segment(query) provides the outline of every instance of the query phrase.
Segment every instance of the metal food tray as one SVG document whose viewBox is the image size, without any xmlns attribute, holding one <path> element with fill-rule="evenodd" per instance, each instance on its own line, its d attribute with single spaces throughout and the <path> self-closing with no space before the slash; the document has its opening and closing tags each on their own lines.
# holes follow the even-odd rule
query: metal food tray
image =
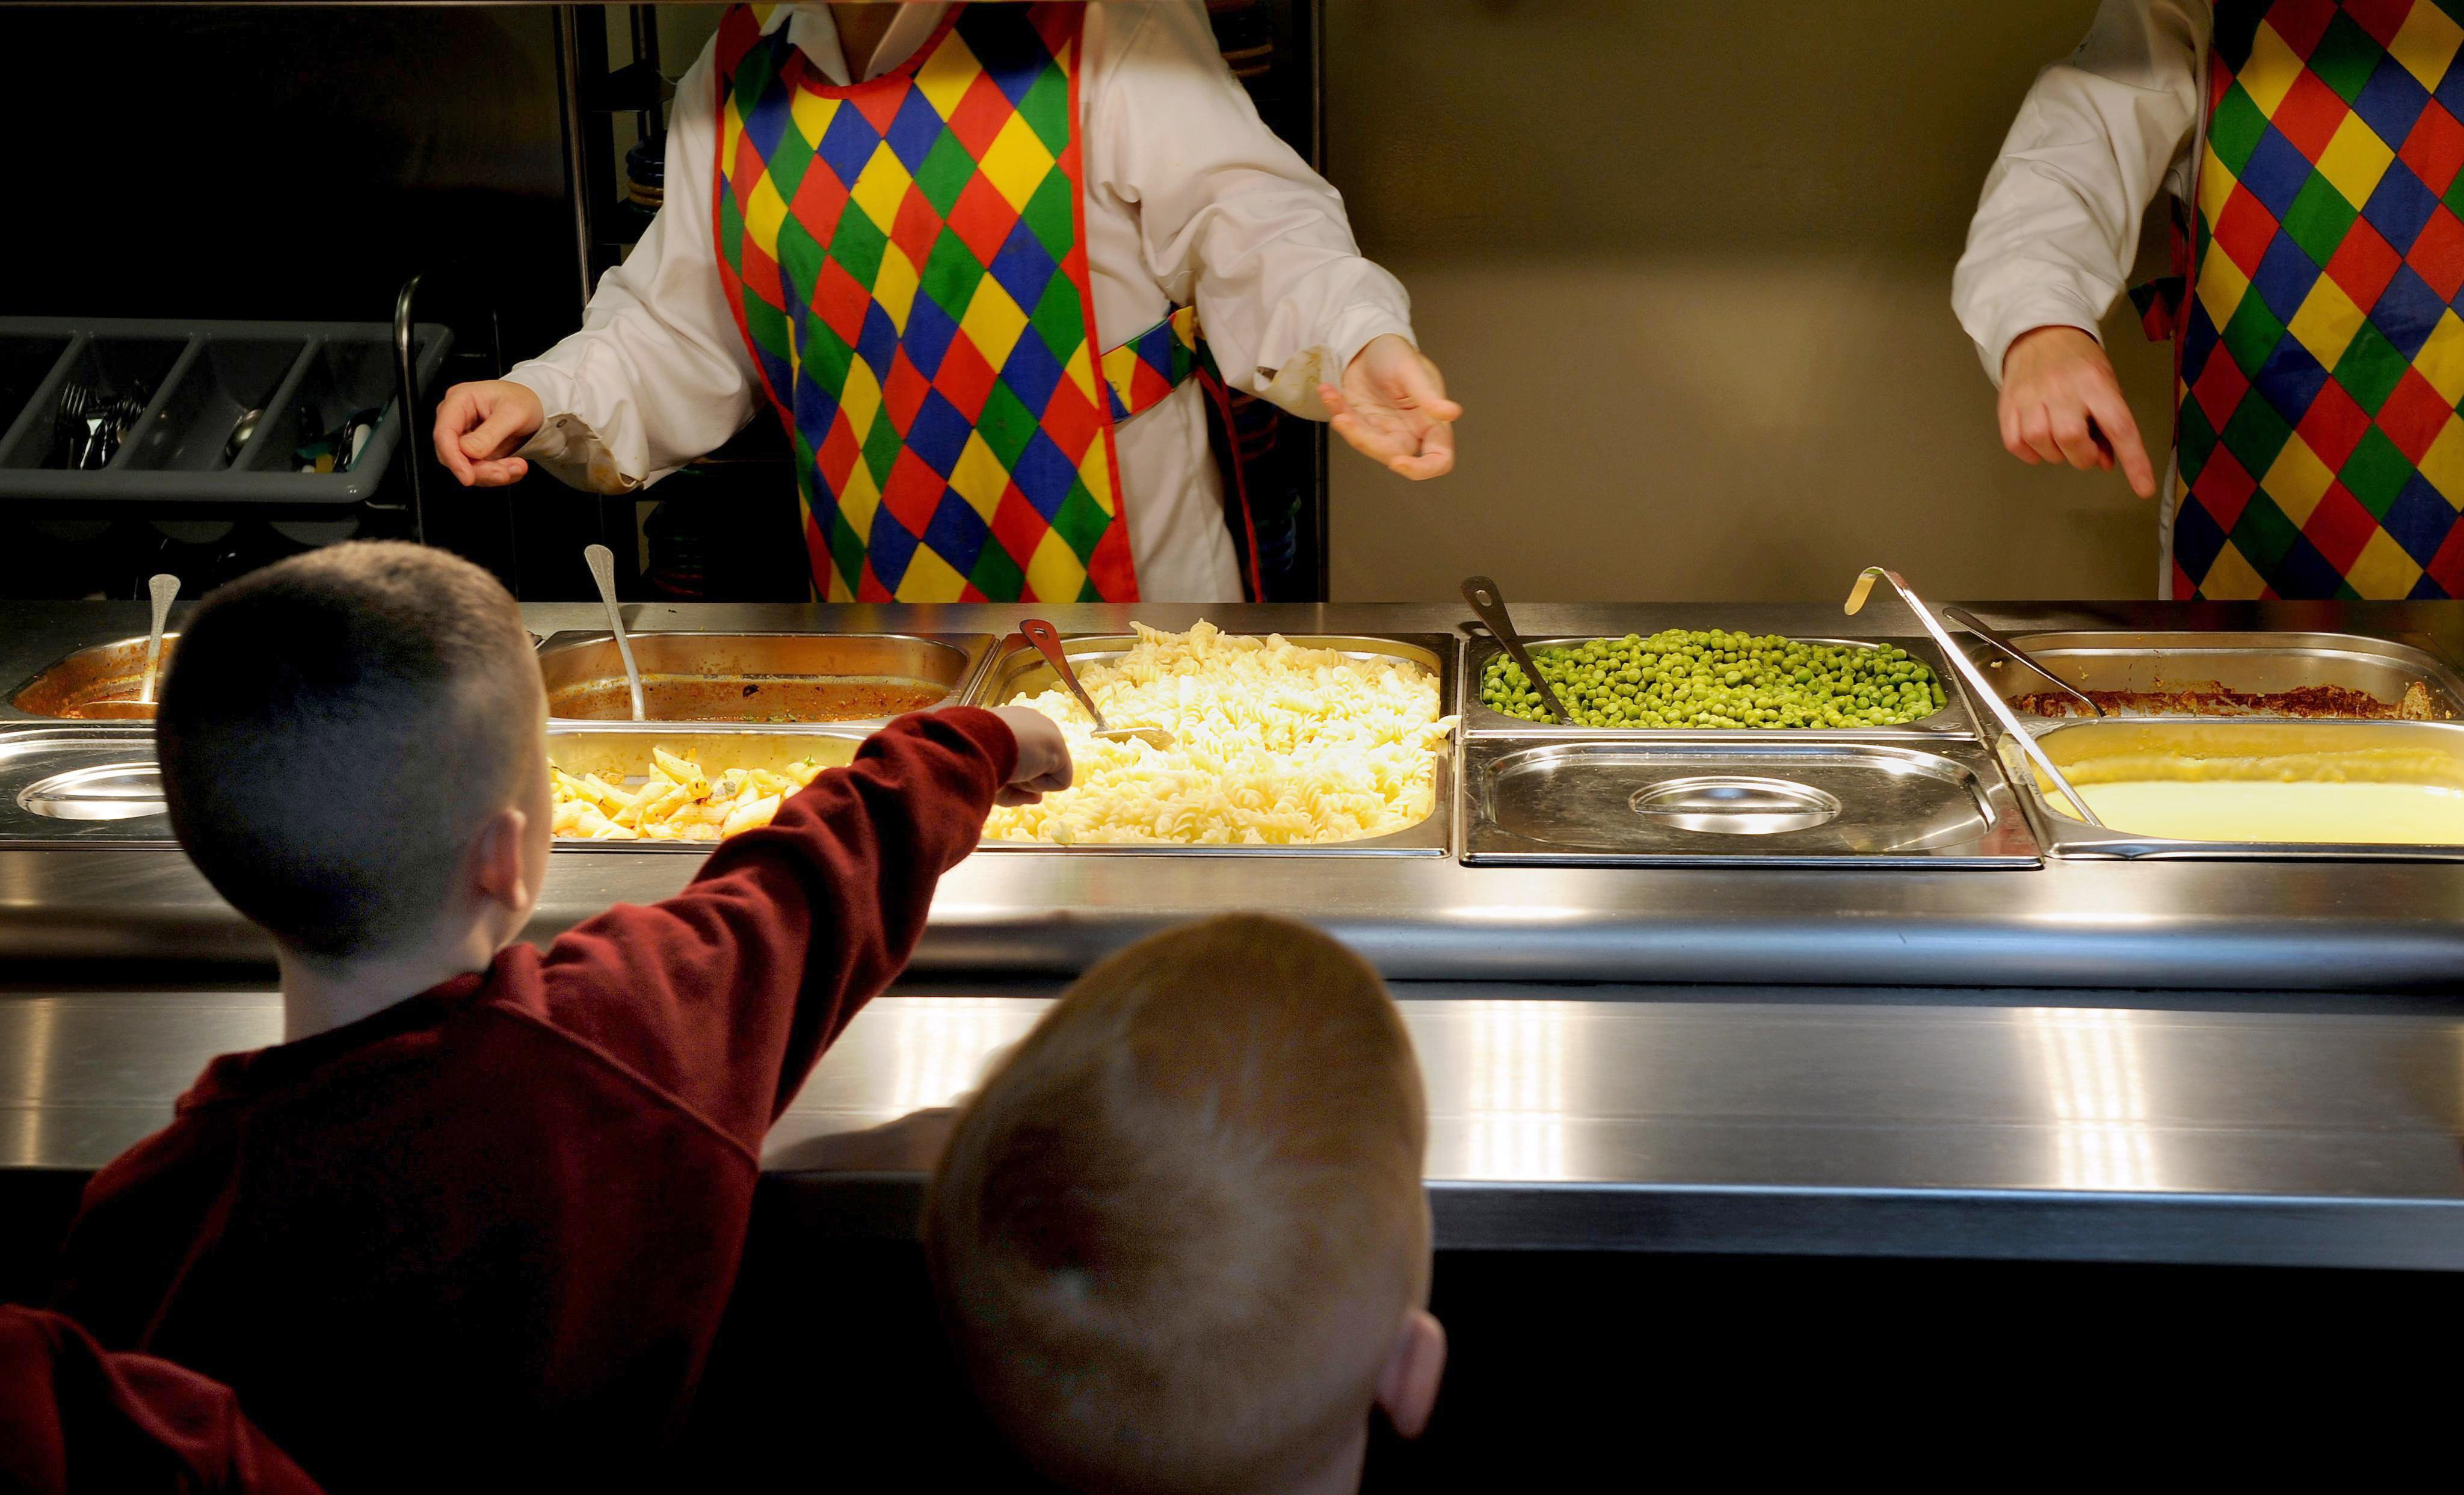
<svg viewBox="0 0 2464 1495">
<path fill-rule="evenodd" d="M 548 727 L 547 749 L 550 762 L 571 774 L 596 773 L 614 782 L 649 763 L 653 745 L 695 759 L 713 776 L 731 767 L 780 769 L 798 759 L 820 758 L 827 768 L 848 763 L 871 729 L 861 725 L 836 724 L 787 727 L 754 724 L 557 722 Z M 706 854 L 718 845 L 717 841 L 593 840 L 560 837 L 552 843 L 557 852 L 632 852 Z"/>
<path fill-rule="evenodd" d="M 176 846 L 163 802 L 151 724 L 63 722 L 0 730 L 0 844 L 22 847 L 107 846 L 118 848 Z"/>
<path fill-rule="evenodd" d="M 1961 686 L 1936 646 L 1923 637 L 1787 635 L 1800 643 L 1860 649 L 1899 648 L 1932 671 L 1945 693 L 1947 704 L 1928 717 L 1893 727 L 1807 728 L 1609 728 L 1557 724 L 1505 715 L 1483 704 L 1479 688 L 1490 661 L 1505 653 L 1498 642 L 1484 630 L 1472 634 L 1465 644 L 1458 708 L 1465 732 L 1470 735 L 1559 736 L 1628 741 L 1747 740 L 1837 741 L 1975 739 L 1977 736 Z M 1526 638 L 1525 647 L 1535 654 L 1542 649 L 1578 646 L 1615 636 L 1595 634 Z"/>
<path fill-rule="evenodd" d="M 2187 689 L 2211 683 L 2248 693 L 2276 693 L 2309 686 L 2337 686 L 2358 691 L 2388 703 L 2399 701 L 2409 684 L 2422 681 L 2440 709 L 2464 718 L 2464 677 L 2428 649 L 2412 642 L 2345 633 L 2307 632 L 2147 632 L 2081 630 L 2016 634 L 2012 641 L 2055 670 L 2062 683 L 2080 690 L 2148 692 Z M 1968 651 L 2007 700 L 2054 689 L 2043 673 L 2009 663 L 1988 645 L 1971 640 Z M 2151 714 L 2127 715 L 2130 720 L 2212 720 L 2328 719 Z M 2022 718 L 2036 735 L 2088 716 Z"/>
<path fill-rule="evenodd" d="M 19 847 L 175 847 L 161 787 L 152 728 L 149 724 L 64 722 L 0 729 L 0 844 Z M 850 761 L 869 729 L 858 727 L 786 730 L 755 726 L 629 723 L 551 724 L 546 735 L 549 759 L 569 772 L 621 776 L 649 763 L 653 744 L 694 757 L 714 771 L 733 766 L 779 768 L 799 758 L 824 758 L 829 767 Z M 559 838 L 557 851 L 707 852 L 716 842 L 592 841 Z"/>
<path fill-rule="evenodd" d="M 1423 821 L 1393 834 L 1355 841 L 1300 846 L 1219 846 L 1086 843 L 1067 846 L 1039 842 L 984 841 L 982 851 L 1027 853 L 1245 857 L 1249 858 L 1439 856 L 1451 855 L 1456 753 L 1441 750 L 1437 756 L 1432 813 Z M 1442 634 L 1327 635 L 1287 633 L 1281 635 L 1295 646 L 1336 650 L 1359 659 L 1399 659 L 1426 668 L 1437 675 L 1440 705 L 1457 698 L 1460 652 L 1453 638 Z M 1061 687 L 1047 661 L 1013 634 L 985 670 L 975 693 L 976 704 L 991 706 Z M 1064 638 L 1063 649 L 1075 668 L 1116 660 L 1138 641 L 1134 636 L 1107 634 Z"/>
<path fill-rule="evenodd" d="M 149 638 L 132 636 L 77 649 L 44 667 L 11 692 L 0 713 L 0 722 L 16 713 L 32 718 L 77 719 L 63 715 L 70 709 L 97 701 L 120 699 L 123 691 L 135 691 L 141 683 Z M 165 679 L 181 632 L 174 628 L 165 632 L 159 669 Z M 535 648 L 541 642 L 539 634 L 525 632 L 530 645 Z"/>
<path fill-rule="evenodd" d="M 1636 740 L 1673 734 L 1631 733 L 1472 737 L 1463 749 L 1464 862 L 1473 866 L 2033 868 L 2042 865 L 2027 823 L 1991 753 L 1975 742 L 1842 741 L 1838 734 L 1766 733 L 1748 740 Z"/>
<path fill-rule="evenodd" d="M 149 639 L 141 635 L 77 649 L 40 671 L 13 691 L 8 700 L 9 709 L 33 716 L 67 720 L 71 710 L 99 701 L 121 699 L 124 693 L 141 689 Z M 161 678 L 167 670 L 181 634 L 175 629 L 165 631 L 158 668 L 158 697 Z"/>
<path fill-rule="evenodd" d="M 2234 756 L 2386 749 L 2428 752 L 2441 764 L 2440 778 L 2464 788 L 2464 723 L 2361 720 L 2296 720 L 2257 717 L 2140 717 L 2057 721 L 2038 739 L 2057 765 L 2064 769 L 2124 753 L 2225 749 Z M 2000 745 L 2006 776 L 2017 791 L 2031 825 L 2049 855 L 2066 859 L 2464 862 L 2464 846 L 2183 841 L 2093 825 L 2053 808 L 2050 796 L 2006 735 Z"/>
<path fill-rule="evenodd" d="M 390 325 L 367 323 L 0 318 L 0 498 L 67 505 L 140 501 L 150 507 L 182 503 L 292 509 L 354 505 L 375 495 L 403 434 Z M 110 393 L 144 396 L 142 415 L 106 466 L 91 472 L 53 466 L 56 415 L 63 390 L 73 378 Z M 292 470 L 293 450 L 366 408 L 382 412 L 358 458 L 346 473 L 304 473 Z M 432 380 L 452 341 L 449 328 L 429 322 L 413 328 L 413 364 L 421 387 Z M 248 442 L 233 456 L 226 446 L 244 412 L 264 412 Z"/>
<path fill-rule="evenodd" d="M 784 676 L 817 678 L 908 679 L 942 687 L 938 707 L 968 700 L 997 641 L 993 634 L 968 633 L 640 632 L 628 635 L 636 665 L 643 674 Z M 561 631 L 548 638 L 538 652 L 547 691 L 625 678 L 623 662 L 609 632 Z M 852 724 L 877 725 L 888 718 L 869 717 L 838 722 L 740 724 L 759 731 L 801 732 Z M 693 728 L 738 724 L 688 722 L 669 725 Z M 559 721 L 606 722 L 601 719 L 559 717 Z"/>
</svg>

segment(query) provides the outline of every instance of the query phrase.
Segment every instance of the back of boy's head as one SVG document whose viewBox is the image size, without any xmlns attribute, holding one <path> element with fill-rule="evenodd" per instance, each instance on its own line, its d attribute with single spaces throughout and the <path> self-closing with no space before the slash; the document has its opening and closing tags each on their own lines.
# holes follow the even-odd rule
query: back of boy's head
<svg viewBox="0 0 2464 1495">
<path fill-rule="evenodd" d="M 544 693 L 517 605 L 487 571 L 444 552 L 400 542 L 357 542 L 321 549 L 269 565 L 212 592 L 184 627 L 163 687 L 156 732 L 166 801 L 178 840 L 212 885 L 242 912 L 301 954 L 330 961 L 407 946 L 427 934 L 444 910 L 473 836 L 495 811 L 517 802 L 541 755 Z"/>
<path fill-rule="evenodd" d="M 1328 936 L 1289 921 L 1243 914 L 1155 935 L 1098 965 L 1069 990 L 965 1110 L 934 1183 L 925 1228 L 936 1286 L 970 1377 L 994 1418 L 1045 1472 L 1083 1490 L 1199 1492 L 1265 1489 L 1298 1477 L 1365 1426 L 1382 1362 L 1428 1286 L 1429 1223 L 1421 1178 L 1426 1122 L 1418 1065 L 1398 1014 L 1373 969 Z"/>
</svg>

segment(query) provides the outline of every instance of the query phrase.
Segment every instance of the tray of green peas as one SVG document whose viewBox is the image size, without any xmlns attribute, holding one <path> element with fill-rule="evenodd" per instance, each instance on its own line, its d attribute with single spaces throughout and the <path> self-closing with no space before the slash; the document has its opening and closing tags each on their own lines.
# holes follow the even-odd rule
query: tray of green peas
<svg viewBox="0 0 2464 1495">
<path fill-rule="evenodd" d="M 1575 719 L 1559 724 L 1524 672 L 1491 637 L 1474 638 L 1466 675 L 1466 724 L 1489 732 L 1572 729 L 1684 733 L 1765 730 L 1860 737 L 1972 735 L 1972 726 L 1953 695 L 1934 646 L 1922 639 L 1796 638 L 1713 630 L 1666 630 L 1645 636 L 1527 640 L 1527 650 Z"/>
</svg>

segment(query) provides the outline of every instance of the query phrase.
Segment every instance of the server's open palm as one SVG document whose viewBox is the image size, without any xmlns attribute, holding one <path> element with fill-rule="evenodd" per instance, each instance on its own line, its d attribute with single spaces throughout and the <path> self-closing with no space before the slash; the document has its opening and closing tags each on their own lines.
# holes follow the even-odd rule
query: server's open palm
<svg viewBox="0 0 2464 1495">
<path fill-rule="evenodd" d="M 1331 413 L 1332 429 L 1357 451 L 1404 476 L 1419 481 L 1450 473 L 1455 461 L 1453 423 L 1461 418 L 1463 407 L 1446 396 L 1440 368 L 1404 339 L 1389 333 L 1370 341 L 1345 370 L 1340 386 L 1321 384 L 1318 393 Z"/>
<path fill-rule="evenodd" d="M 501 487 L 518 480 L 528 471 L 528 461 L 515 454 L 545 422 L 539 397 L 523 385 L 507 381 L 480 381 L 451 385 L 439 404 L 432 438 L 437 458 L 460 483 L 470 487 Z"/>
</svg>

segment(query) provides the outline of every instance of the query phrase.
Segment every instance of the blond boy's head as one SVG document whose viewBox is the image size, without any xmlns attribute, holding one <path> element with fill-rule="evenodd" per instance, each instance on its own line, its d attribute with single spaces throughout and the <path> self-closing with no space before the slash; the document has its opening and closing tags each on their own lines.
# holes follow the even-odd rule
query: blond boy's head
<svg viewBox="0 0 2464 1495">
<path fill-rule="evenodd" d="M 544 690 L 515 602 L 488 572 L 443 552 L 402 542 L 341 544 L 276 562 L 214 591 L 187 622 L 164 687 L 156 732 L 165 795 L 175 832 L 196 866 L 230 902 L 295 953 L 336 964 L 419 946 L 452 911 L 471 879 L 474 843 L 510 833 L 545 858 Z"/>
<path fill-rule="evenodd" d="M 1443 1338 L 1424 1310 L 1430 1264 L 1429 1219 L 1421 1182 L 1426 1115 L 1416 1060 L 1398 1014 L 1373 970 L 1331 938 L 1287 920 L 1238 915 L 1146 939 L 1089 972 L 998 1070 L 959 1120 L 929 1199 L 926 1239 L 940 1297 L 970 1376 L 994 1418 L 1044 1471 L 1083 1490 L 1190 1492 L 1303 1488 L 1359 1457 L 1372 1406 L 1382 1403 L 1406 1434 L 1425 1420 L 1443 1358 Z"/>
</svg>

